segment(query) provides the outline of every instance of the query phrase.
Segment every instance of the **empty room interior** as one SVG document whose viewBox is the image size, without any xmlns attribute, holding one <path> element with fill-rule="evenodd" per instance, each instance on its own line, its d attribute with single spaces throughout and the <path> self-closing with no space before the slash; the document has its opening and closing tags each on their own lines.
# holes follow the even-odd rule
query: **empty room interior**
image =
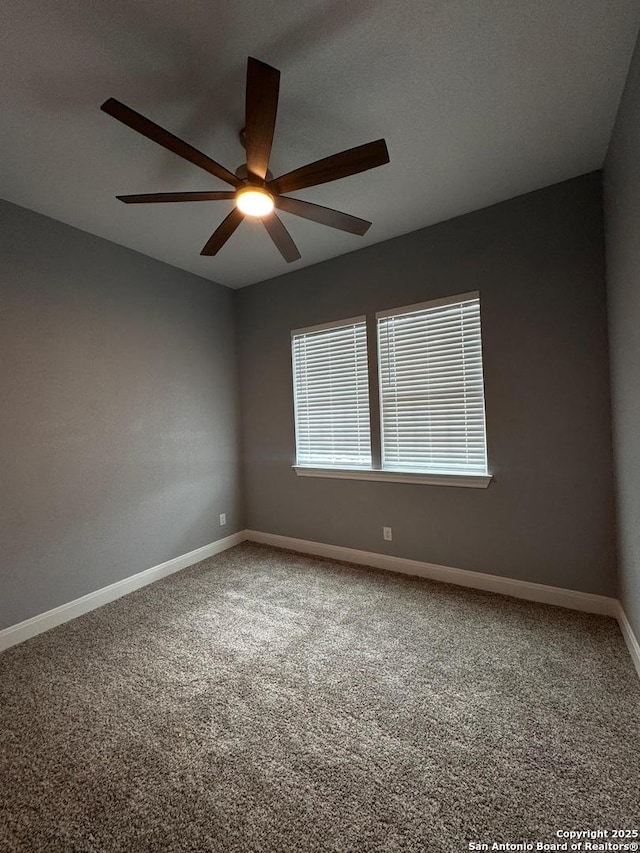
<svg viewBox="0 0 640 853">
<path fill-rule="evenodd" d="M 0 16 L 0 81 L 0 852 L 9 853 L 273 853 L 510 850 L 637 850 L 640 842 L 640 53 L 638 0 L 182 0 L 5 0 Z"/>
</svg>

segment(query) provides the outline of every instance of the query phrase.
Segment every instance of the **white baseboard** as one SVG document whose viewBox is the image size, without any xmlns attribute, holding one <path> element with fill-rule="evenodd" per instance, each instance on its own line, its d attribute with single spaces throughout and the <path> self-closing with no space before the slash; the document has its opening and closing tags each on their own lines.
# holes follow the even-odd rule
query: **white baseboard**
<svg viewBox="0 0 640 853">
<path fill-rule="evenodd" d="M 276 547 L 401 573 L 415 575 L 429 579 L 497 593 L 523 599 L 616 618 L 636 669 L 640 677 L 640 645 L 618 599 L 498 576 L 465 570 L 388 555 L 251 530 L 245 530 L 247 540 Z"/>
<path fill-rule="evenodd" d="M 631 658 L 640 677 L 640 644 L 634 633 L 634 632 L 621 603 L 619 603 L 618 620 L 620 628 L 627 645 Z"/>
<path fill-rule="evenodd" d="M 246 540 L 290 550 L 421 577 L 471 588 L 484 590 L 527 600 L 564 607 L 575 610 L 611 616 L 617 619 L 634 664 L 640 677 L 640 646 L 620 602 L 613 598 L 429 563 L 383 554 L 251 530 L 244 530 L 148 569 L 0 631 L 0 651 L 22 642 L 171 574 L 237 545 Z"/>
<path fill-rule="evenodd" d="M 86 613 L 160 579 L 241 543 L 246 538 L 244 530 L 224 538 L 145 570 L 69 602 L 0 631 L 0 651 L 17 644 Z"/>
<path fill-rule="evenodd" d="M 407 574 L 458 585 L 502 594 L 531 601 L 565 607 L 574 610 L 618 617 L 620 608 L 618 600 L 613 598 L 466 570 L 377 553 L 251 530 L 246 530 L 246 536 L 248 540 L 281 548 Z"/>
</svg>

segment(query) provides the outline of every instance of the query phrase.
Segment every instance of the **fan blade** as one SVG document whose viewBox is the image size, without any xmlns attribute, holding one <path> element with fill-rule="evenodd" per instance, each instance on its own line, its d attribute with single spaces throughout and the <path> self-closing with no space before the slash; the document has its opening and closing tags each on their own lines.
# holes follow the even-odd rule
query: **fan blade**
<svg viewBox="0 0 640 853">
<path fill-rule="evenodd" d="M 245 125 L 245 144 L 248 174 L 262 181 L 266 178 L 270 154 L 273 140 L 278 102 L 280 71 L 258 60 L 249 57 L 247 71 Z"/>
<path fill-rule="evenodd" d="M 228 200 L 234 199 L 235 193 L 231 191 L 206 191 L 204 192 L 186 192 L 164 193 L 139 194 L 116 196 L 117 199 L 127 204 L 150 203 L 186 202 Z"/>
<path fill-rule="evenodd" d="M 289 263 L 299 259 L 301 256 L 294 242 L 285 226 L 274 212 L 262 219 L 264 225 L 271 238 L 285 260 Z"/>
<path fill-rule="evenodd" d="M 280 196 L 275 196 L 274 203 L 278 209 L 321 224 L 358 235 L 364 235 L 372 223 L 336 210 L 297 199 Z"/>
<path fill-rule="evenodd" d="M 386 144 L 383 138 L 379 140 L 356 147 L 328 157 L 288 173 L 269 182 L 268 187 L 271 192 L 276 194 L 286 193 L 335 180 L 374 168 L 389 162 L 389 157 Z"/>
<path fill-rule="evenodd" d="M 111 98 L 102 104 L 101 110 L 163 147 L 235 187 L 239 186 L 241 182 L 234 174 L 213 160 L 203 153 L 115 99 Z"/>
<path fill-rule="evenodd" d="M 212 235 L 204 247 L 200 254 L 208 256 L 213 256 L 219 251 L 236 229 L 243 219 L 244 215 L 238 208 L 234 208 Z"/>
</svg>

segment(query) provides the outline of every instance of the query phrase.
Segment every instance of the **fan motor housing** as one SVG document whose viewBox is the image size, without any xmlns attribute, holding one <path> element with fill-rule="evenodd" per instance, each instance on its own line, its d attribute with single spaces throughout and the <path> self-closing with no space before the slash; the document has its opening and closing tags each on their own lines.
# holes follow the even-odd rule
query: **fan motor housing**
<svg viewBox="0 0 640 853">
<path fill-rule="evenodd" d="M 246 162 L 235 168 L 235 174 L 239 179 L 243 180 L 249 180 L 249 175 Z M 270 170 L 267 170 L 265 181 L 267 182 L 273 180 L 274 176 Z"/>
</svg>

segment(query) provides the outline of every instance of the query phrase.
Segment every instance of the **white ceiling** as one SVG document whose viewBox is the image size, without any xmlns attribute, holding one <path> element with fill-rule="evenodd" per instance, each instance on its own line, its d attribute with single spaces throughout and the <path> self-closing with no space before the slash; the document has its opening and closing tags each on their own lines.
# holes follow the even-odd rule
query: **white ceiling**
<svg viewBox="0 0 640 853">
<path fill-rule="evenodd" d="M 309 265 L 601 167 L 640 21 L 639 0 L 222 0 L 4 0 L 0 34 L 1 138 L 0 195 L 14 202 L 231 287 L 239 287 Z M 392 160 L 386 167 L 293 194 L 374 221 L 364 238 L 281 214 L 302 253 L 302 260 L 287 266 L 258 222 L 244 222 L 215 259 L 199 256 L 202 246 L 230 208 L 230 202 L 125 207 L 113 197 L 121 193 L 228 188 L 214 178 L 145 139 L 98 110 L 105 98 L 113 96 L 195 145 L 232 170 L 244 160 L 237 134 L 243 123 L 246 58 L 250 54 L 281 69 L 281 95 L 271 167 L 276 175 L 333 153 L 383 136 Z"/>
</svg>

